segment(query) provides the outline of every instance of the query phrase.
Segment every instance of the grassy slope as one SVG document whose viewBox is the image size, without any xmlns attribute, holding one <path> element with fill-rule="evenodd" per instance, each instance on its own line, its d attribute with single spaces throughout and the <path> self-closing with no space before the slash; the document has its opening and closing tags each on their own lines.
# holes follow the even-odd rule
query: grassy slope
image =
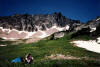
<svg viewBox="0 0 100 67">
<path fill-rule="evenodd" d="M 100 59 L 100 54 L 99 54 L 92 52 L 88 51 L 84 49 L 73 46 L 70 42 L 72 39 L 70 39 L 70 35 L 68 35 L 64 37 L 57 40 L 47 40 L 49 39 L 42 40 L 36 43 L 26 44 L 13 45 L 9 45 L 5 47 L 0 47 L 0 67 L 25 67 L 22 63 L 12 64 L 9 62 L 13 59 L 19 56 L 24 57 L 27 53 L 31 53 L 35 60 L 33 65 L 32 63 L 31 66 L 32 67 L 64 67 L 68 66 L 71 67 L 69 66 L 75 67 L 82 66 L 80 67 L 89 66 L 94 67 L 100 65 L 100 64 L 99 60 L 98 62 L 96 61 L 86 60 L 82 59 L 84 60 L 55 60 L 45 59 L 45 56 L 48 56 L 52 54 L 58 54 L 69 55 L 77 57 L 86 57 Z M 28 67 L 31 65 L 26 65 L 26 67 Z"/>
</svg>

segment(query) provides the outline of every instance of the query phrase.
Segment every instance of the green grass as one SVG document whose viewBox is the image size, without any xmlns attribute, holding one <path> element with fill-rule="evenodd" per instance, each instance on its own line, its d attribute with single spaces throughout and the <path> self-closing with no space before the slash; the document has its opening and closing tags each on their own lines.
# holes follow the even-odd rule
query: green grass
<svg viewBox="0 0 100 67">
<path fill-rule="evenodd" d="M 82 67 L 90 65 L 88 64 L 94 65 L 94 67 L 98 65 L 100 65 L 100 62 L 88 60 L 84 61 L 85 60 L 55 60 L 45 59 L 45 56 L 50 56 L 52 54 L 62 54 L 67 56 L 68 55 L 76 57 L 87 57 L 91 58 L 100 59 L 100 54 L 93 52 L 85 50 L 86 49 L 79 48 L 75 46 L 73 46 L 70 42 L 74 39 L 71 39 L 71 35 L 65 35 L 64 37 L 56 40 L 50 40 L 47 38 L 36 43 L 24 44 L 23 43 L 18 45 L 9 45 L 5 47 L 0 47 L 0 67 L 66 67 L 66 64 L 69 67 L 78 67 L 76 66 L 80 67 L 78 66 Z M 17 63 L 13 64 L 9 63 L 12 62 L 10 61 L 19 56 L 21 57 L 24 57 L 27 53 L 31 53 L 34 58 L 35 62 L 34 60 L 34 64 L 29 65 L 25 65 L 22 63 Z"/>
<path fill-rule="evenodd" d="M 82 35 L 84 36 L 78 36 L 74 38 L 71 39 L 75 40 L 89 40 L 93 39 L 93 38 L 87 35 Z"/>
<path fill-rule="evenodd" d="M 98 67 L 96 66 L 100 65 L 100 63 L 97 63 L 93 61 L 91 63 L 91 61 L 77 60 L 44 60 L 46 61 L 42 61 L 36 64 L 36 66 L 34 63 L 34 67 L 42 67 L 40 66 L 47 67 Z"/>
</svg>

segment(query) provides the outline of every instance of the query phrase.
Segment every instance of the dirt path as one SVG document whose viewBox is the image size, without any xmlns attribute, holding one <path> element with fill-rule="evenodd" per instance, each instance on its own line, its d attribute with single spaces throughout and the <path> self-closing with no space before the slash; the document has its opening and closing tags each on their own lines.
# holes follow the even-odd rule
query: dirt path
<svg viewBox="0 0 100 67">
<path fill-rule="evenodd" d="M 71 60 L 89 60 L 93 61 L 91 60 L 95 61 L 99 61 L 100 63 L 100 59 L 96 58 L 98 59 L 94 58 L 84 57 L 76 57 L 67 55 L 67 56 L 60 54 L 55 54 L 57 55 L 52 54 L 49 56 L 44 57 L 47 59 L 52 59 L 53 60 L 58 59 Z"/>
<path fill-rule="evenodd" d="M 72 56 L 67 56 L 60 54 L 55 54 L 57 55 L 51 54 L 50 56 L 46 56 L 47 59 L 70 59 L 71 60 L 72 59 L 79 60 L 80 58 Z"/>
</svg>

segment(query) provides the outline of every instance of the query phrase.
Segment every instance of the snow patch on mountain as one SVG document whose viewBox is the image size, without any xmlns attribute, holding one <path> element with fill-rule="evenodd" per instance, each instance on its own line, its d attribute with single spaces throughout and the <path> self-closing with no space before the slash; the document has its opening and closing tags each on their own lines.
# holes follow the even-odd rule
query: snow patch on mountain
<svg viewBox="0 0 100 67">
<path fill-rule="evenodd" d="M 95 52 L 100 53 L 100 44 L 99 44 L 94 40 L 84 41 L 80 40 L 79 41 L 75 41 L 71 42 L 73 43 L 77 46 L 82 48 L 86 48 L 84 49 Z"/>
<path fill-rule="evenodd" d="M 100 20 L 100 19 L 99 17 L 98 19 L 95 20 L 98 21 Z"/>
<path fill-rule="evenodd" d="M 48 36 L 45 32 L 45 31 L 38 30 L 42 33 L 41 37 L 40 35 L 39 38 L 44 38 Z"/>
<path fill-rule="evenodd" d="M 1 37 L 2 38 L 6 40 L 11 40 L 11 41 L 19 39 L 17 38 L 13 38 Z"/>
<path fill-rule="evenodd" d="M 42 30 L 35 31 L 33 32 L 23 31 L 19 31 L 15 29 L 9 30 L 11 29 L 3 29 L 3 27 L 0 27 L 1 33 L 0 32 L 0 37 L 7 40 L 11 40 L 22 39 L 32 38 L 35 37 L 40 38 L 44 38 L 51 35 L 52 34 L 56 32 L 69 30 L 69 26 L 67 25 L 64 27 L 58 27 L 55 25 L 56 26 L 52 26 L 52 27 L 47 29 L 47 30 L 42 31 Z M 51 30 L 51 31 L 50 32 L 50 30 Z M 50 33 L 47 33 L 48 32 Z M 22 38 L 22 36 L 23 36 L 23 37 Z"/>
<path fill-rule="evenodd" d="M 94 32 L 96 30 L 96 26 L 95 28 L 91 28 L 90 32 Z"/>
<path fill-rule="evenodd" d="M 0 47 L 6 46 L 8 45 L 0 45 Z"/>
</svg>

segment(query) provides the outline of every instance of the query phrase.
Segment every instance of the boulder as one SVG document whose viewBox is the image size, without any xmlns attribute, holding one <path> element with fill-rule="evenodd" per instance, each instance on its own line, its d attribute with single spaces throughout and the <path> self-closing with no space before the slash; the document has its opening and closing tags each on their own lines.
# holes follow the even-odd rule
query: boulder
<svg viewBox="0 0 100 67">
<path fill-rule="evenodd" d="M 54 33 L 53 38 L 54 39 L 58 39 L 62 37 L 64 37 L 65 33 L 63 32 L 56 32 L 58 33 Z"/>
</svg>

